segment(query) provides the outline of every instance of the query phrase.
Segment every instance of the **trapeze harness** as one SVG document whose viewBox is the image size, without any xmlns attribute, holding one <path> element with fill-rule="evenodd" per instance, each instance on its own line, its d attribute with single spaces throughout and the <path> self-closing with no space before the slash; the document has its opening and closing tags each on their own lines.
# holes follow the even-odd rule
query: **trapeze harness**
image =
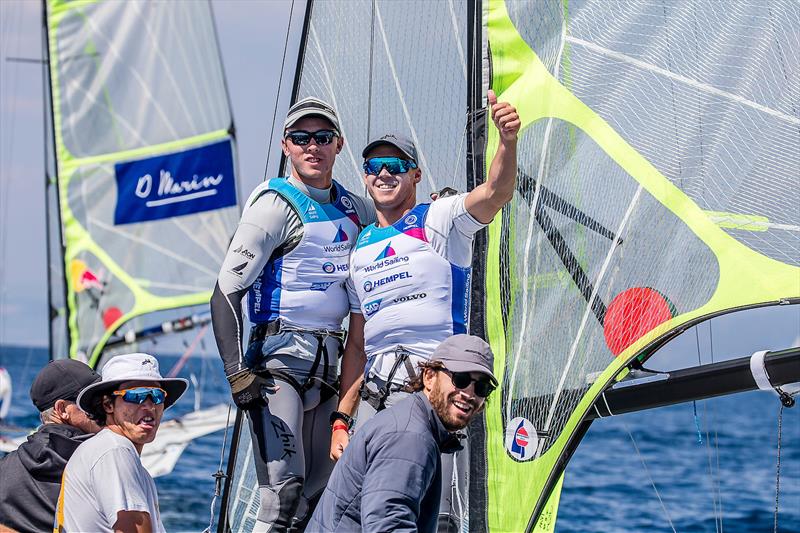
<svg viewBox="0 0 800 533">
<path fill-rule="evenodd" d="M 255 324 L 251 329 L 244 362 L 251 368 L 256 368 L 263 360 L 262 346 L 268 337 L 288 332 L 310 334 L 317 340 L 317 348 L 309 374 L 302 383 L 288 373 L 278 369 L 258 369 L 257 373 L 275 377 L 287 382 L 303 397 L 319 378 L 314 377 L 323 364 L 321 399 L 326 400 L 338 393 L 338 385 L 329 383 L 331 368 L 342 354 L 345 335 L 340 323 L 350 310 L 345 285 L 348 274 L 349 255 L 360 229 L 360 222 L 354 208 L 354 203 L 346 190 L 334 181 L 332 191 L 332 204 L 323 204 L 315 201 L 288 183 L 286 178 L 274 178 L 269 181 L 264 191 L 274 190 L 293 208 L 303 225 L 303 237 L 293 248 L 283 247 L 276 249 L 249 290 L 248 299 L 249 318 Z M 326 343 L 327 336 L 336 339 L 339 344 L 337 358 L 332 361 Z M 309 325 L 309 317 L 313 317 L 313 323 Z"/>
</svg>

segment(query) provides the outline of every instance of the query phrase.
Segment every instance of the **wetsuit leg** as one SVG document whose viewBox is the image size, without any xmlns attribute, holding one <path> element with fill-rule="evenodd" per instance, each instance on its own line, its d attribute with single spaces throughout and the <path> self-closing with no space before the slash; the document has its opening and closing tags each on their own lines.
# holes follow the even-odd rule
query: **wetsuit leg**
<svg viewBox="0 0 800 533">
<path fill-rule="evenodd" d="M 268 395 L 268 406 L 263 409 L 252 409 L 248 411 L 254 447 L 254 457 L 261 502 L 257 523 L 254 531 L 275 532 L 283 532 L 288 531 L 301 499 L 305 470 L 305 456 L 302 437 L 303 405 L 299 394 L 290 384 L 277 378 L 274 382 L 279 386 L 278 390 Z"/>
<path fill-rule="evenodd" d="M 329 419 L 331 413 L 336 410 L 338 403 L 338 397 L 334 396 L 306 411 L 303 424 L 303 433 L 306 467 L 306 478 L 301 505 L 296 514 L 299 520 L 295 526 L 298 531 L 302 530 L 313 513 L 315 507 L 327 484 L 335 463 L 330 458 L 329 437 L 331 429 Z M 312 391 L 318 392 L 319 388 Z"/>
</svg>

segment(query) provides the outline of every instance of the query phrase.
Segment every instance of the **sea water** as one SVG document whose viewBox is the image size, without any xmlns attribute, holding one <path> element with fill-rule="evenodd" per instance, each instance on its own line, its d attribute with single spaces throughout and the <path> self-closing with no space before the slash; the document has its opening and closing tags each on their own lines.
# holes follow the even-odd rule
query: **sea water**
<svg viewBox="0 0 800 533">
<path fill-rule="evenodd" d="M 573 457 L 565 477 L 556 530 L 560 532 L 709 532 L 722 531 L 733 533 L 772 531 L 775 507 L 778 418 L 780 405 L 775 394 L 754 392 L 598 420 L 593 425 Z M 163 522 L 168 531 L 200 531 L 208 526 L 214 489 L 213 476 L 219 467 L 223 431 L 195 440 L 187 448 L 171 474 L 156 479 Z M 779 532 L 800 532 L 800 407 L 783 410 L 782 425 Z M 8 369 L 14 382 L 13 402 L 7 423 L 32 427 L 39 419 L 27 393 L 34 376 L 48 360 L 46 349 L 36 348 L 0 347 L 0 365 Z M 215 357 L 190 358 L 180 375 L 194 377 L 201 392 L 200 403 L 206 407 L 230 399 L 220 360 Z M 193 410 L 195 386 L 167 414 L 167 418 Z M 177 360 L 176 356 L 159 356 L 162 374 L 166 374 Z"/>
</svg>

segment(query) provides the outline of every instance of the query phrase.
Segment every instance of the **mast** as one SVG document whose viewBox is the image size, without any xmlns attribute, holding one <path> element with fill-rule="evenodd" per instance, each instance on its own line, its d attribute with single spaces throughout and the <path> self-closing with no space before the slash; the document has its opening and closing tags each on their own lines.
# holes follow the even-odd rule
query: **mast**
<svg viewBox="0 0 800 533">
<path fill-rule="evenodd" d="M 42 85 L 43 119 L 43 159 L 45 178 L 44 196 L 45 202 L 46 259 L 47 277 L 47 301 L 48 343 L 49 357 L 54 358 L 54 341 L 53 334 L 54 322 L 59 314 L 58 310 L 53 304 L 53 290 L 54 276 L 52 270 L 52 256 L 51 247 L 53 237 L 51 227 L 51 206 L 49 191 L 50 186 L 55 187 L 56 217 L 58 232 L 58 247 L 63 264 L 64 248 L 62 229 L 60 192 L 58 186 L 58 166 L 56 162 L 55 152 L 56 142 L 55 137 L 53 92 L 51 84 L 52 78 L 49 71 L 50 65 L 50 49 L 49 34 L 47 24 L 47 11 L 46 0 L 41 0 L 42 12 Z M 58 285 L 60 286 L 65 303 L 67 298 L 67 288 L 64 276 L 58 276 Z M 66 353 L 69 353 L 70 343 L 70 336 L 65 333 Z M 51 156 L 53 163 L 53 174 L 52 179 L 49 171 Z M 52 152 L 47 148 L 52 146 Z M 50 134 L 48 141 L 48 129 Z"/>
</svg>

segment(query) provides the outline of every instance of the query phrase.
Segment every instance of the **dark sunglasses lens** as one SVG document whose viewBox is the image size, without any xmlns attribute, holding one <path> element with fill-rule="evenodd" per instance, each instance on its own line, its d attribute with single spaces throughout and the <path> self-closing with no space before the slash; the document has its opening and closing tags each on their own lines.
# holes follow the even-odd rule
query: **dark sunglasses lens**
<svg viewBox="0 0 800 533">
<path fill-rule="evenodd" d="M 474 388 L 476 396 L 483 398 L 488 397 L 494 389 L 493 385 L 489 381 L 477 380 L 475 384 Z"/>
<path fill-rule="evenodd" d="M 316 143 L 320 145 L 327 145 L 331 143 L 334 137 L 334 132 L 330 131 L 318 131 L 313 134 L 313 137 Z"/>
<path fill-rule="evenodd" d="M 311 137 L 310 133 L 304 132 L 292 132 L 288 133 L 286 137 L 294 144 L 299 146 L 303 146 L 309 144 Z"/>
<path fill-rule="evenodd" d="M 491 382 L 483 380 L 473 380 L 473 379 L 469 373 L 461 372 L 451 373 L 453 383 L 456 388 L 461 389 L 466 389 L 474 381 L 474 389 L 476 396 L 483 398 L 487 397 L 494 389 Z"/>
</svg>

